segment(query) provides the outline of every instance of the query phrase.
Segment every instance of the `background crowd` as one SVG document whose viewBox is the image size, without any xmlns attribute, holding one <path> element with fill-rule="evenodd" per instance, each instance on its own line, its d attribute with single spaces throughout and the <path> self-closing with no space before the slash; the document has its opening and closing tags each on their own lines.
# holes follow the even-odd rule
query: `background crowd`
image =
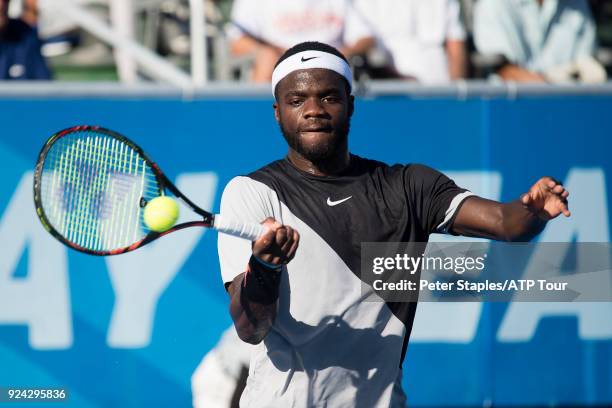
<svg viewBox="0 0 612 408">
<path fill-rule="evenodd" d="M 577 82 L 596 83 L 605 81 L 612 65 L 612 2 L 592 0 L 281 0 L 207 0 L 205 10 L 209 65 L 208 77 L 213 80 L 269 81 L 274 63 L 282 52 L 293 44 L 308 40 L 317 40 L 337 46 L 350 60 L 358 79 L 402 79 L 427 84 L 443 84 L 453 80 L 474 78 L 526 82 Z M 76 24 L 67 23 L 60 13 L 48 13 L 33 0 L 0 0 L 0 79 L 59 79 L 97 80 L 118 79 L 112 50 Z M 182 67 L 189 67 L 189 2 L 185 0 L 143 0 L 134 2 L 135 40 Z M 107 0 L 77 0 L 106 19 L 109 15 Z"/>
</svg>

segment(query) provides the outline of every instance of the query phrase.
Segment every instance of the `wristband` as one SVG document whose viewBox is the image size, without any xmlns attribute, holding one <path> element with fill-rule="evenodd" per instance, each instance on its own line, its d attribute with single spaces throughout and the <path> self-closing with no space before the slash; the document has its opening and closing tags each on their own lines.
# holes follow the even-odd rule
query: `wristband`
<svg viewBox="0 0 612 408">
<path fill-rule="evenodd" d="M 266 267 L 270 269 L 279 270 L 282 268 L 282 264 L 276 265 L 277 264 L 268 263 L 253 255 L 252 258 L 253 259 L 254 259 L 261 264 Z"/>
<path fill-rule="evenodd" d="M 282 269 L 274 265 L 274 268 L 269 267 L 260 260 L 251 255 L 242 284 L 242 294 L 250 301 L 266 305 L 272 304 L 278 299 L 279 293 L 279 287 Z"/>
</svg>

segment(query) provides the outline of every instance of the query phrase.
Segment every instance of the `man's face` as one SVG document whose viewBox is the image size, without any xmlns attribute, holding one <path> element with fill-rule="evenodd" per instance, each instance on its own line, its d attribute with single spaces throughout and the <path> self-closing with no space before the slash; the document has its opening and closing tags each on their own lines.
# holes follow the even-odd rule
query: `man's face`
<svg viewBox="0 0 612 408">
<path fill-rule="evenodd" d="M 309 69 L 295 71 L 280 81 L 276 89 L 277 101 L 274 106 L 276 119 L 289 146 L 303 157 L 312 162 L 318 162 L 332 158 L 347 149 L 347 141 L 353 107 L 353 97 L 349 95 L 344 78 L 336 72 L 324 69 Z"/>
</svg>

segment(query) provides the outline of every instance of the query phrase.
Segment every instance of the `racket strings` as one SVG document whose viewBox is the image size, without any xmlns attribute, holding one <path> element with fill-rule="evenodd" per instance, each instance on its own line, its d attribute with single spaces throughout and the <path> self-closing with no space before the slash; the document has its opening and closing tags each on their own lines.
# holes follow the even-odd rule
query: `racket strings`
<svg viewBox="0 0 612 408">
<path fill-rule="evenodd" d="M 79 131 L 61 138 L 50 148 L 45 159 L 41 189 L 43 207 L 53 227 L 68 240 L 81 247 L 95 251 L 107 251 L 128 246 L 144 237 L 148 231 L 142 221 L 141 198 L 148 200 L 161 194 L 157 180 L 146 161 L 129 145 L 111 136 L 93 131 Z"/>
</svg>

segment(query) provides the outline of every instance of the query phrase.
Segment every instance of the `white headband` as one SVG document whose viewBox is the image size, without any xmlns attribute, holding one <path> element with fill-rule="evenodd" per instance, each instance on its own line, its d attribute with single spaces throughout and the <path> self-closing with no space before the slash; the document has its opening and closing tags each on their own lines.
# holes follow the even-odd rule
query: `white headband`
<svg viewBox="0 0 612 408">
<path fill-rule="evenodd" d="M 274 70 L 272 77 L 272 92 L 274 96 L 276 85 L 288 75 L 297 70 L 318 68 L 329 69 L 343 76 L 348 82 L 352 90 L 352 72 L 347 62 L 343 59 L 333 54 L 327 52 L 311 50 L 313 51 L 305 51 L 292 55 L 281 62 Z"/>
</svg>

